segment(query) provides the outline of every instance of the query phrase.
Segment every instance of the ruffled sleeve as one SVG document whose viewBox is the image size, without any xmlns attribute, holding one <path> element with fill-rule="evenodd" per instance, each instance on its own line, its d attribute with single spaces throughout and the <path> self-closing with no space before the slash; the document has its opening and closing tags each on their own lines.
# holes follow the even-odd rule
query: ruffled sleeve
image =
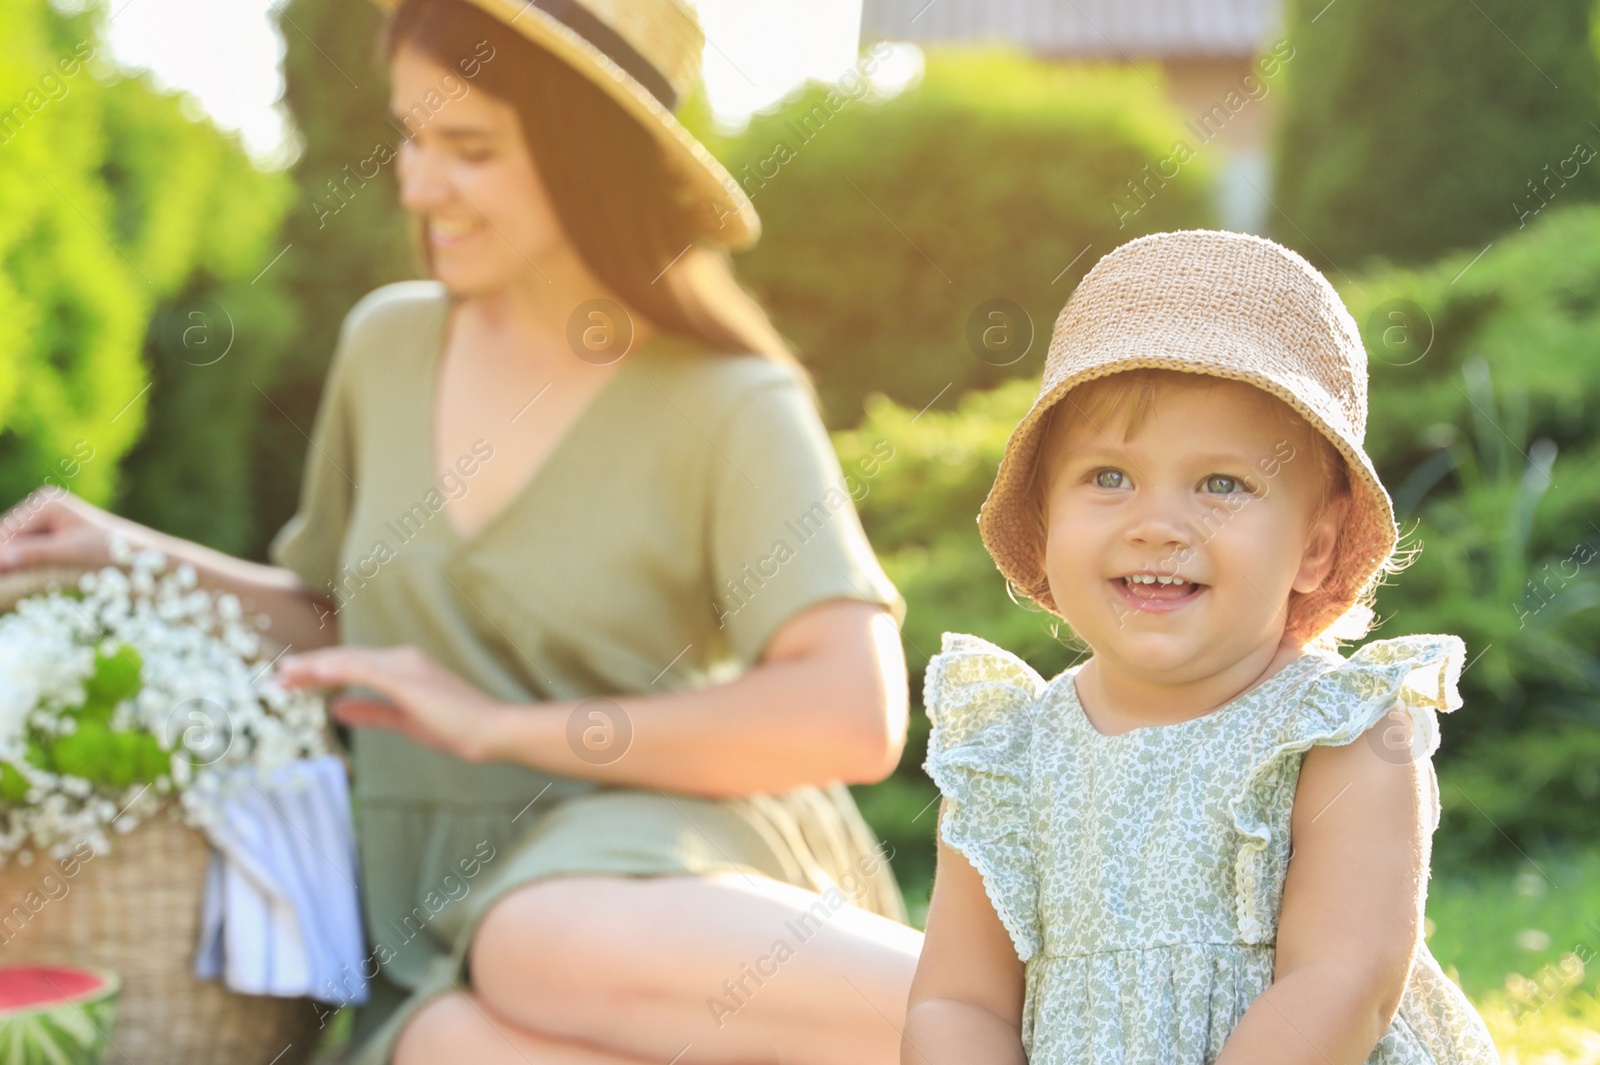
<svg viewBox="0 0 1600 1065">
<path fill-rule="evenodd" d="M 980 874 L 990 900 L 1013 941 L 1020 960 L 1026 962 L 1041 946 L 1034 861 L 1030 833 L 1028 766 L 1032 712 L 1046 682 L 1019 657 L 973 635 L 945 632 L 940 651 L 927 665 L 923 700 L 932 725 L 924 768 L 948 801 L 940 829 L 943 841 L 966 857 Z"/>
<path fill-rule="evenodd" d="M 1438 786 L 1431 759 L 1439 744 L 1438 711 L 1451 712 L 1462 705 L 1457 688 L 1465 657 L 1465 645 L 1458 636 L 1424 634 L 1370 642 L 1314 677 L 1301 693 L 1279 732 L 1252 769 L 1230 807 L 1234 827 L 1242 837 L 1236 861 L 1236 903 L 1239 936 L 1247 943 L 1265 943 L 1274 938 L 1288 854 L 1288 823 L 1302 756 L 1314 745 L 1340 746 L 1354 742 L 1398 706 L 1407 717 L 1404 725 L 1395 724 L 1371 739 L 1378 756 L 1395 762 L 1424 761 L 1431 791 L 1430 832 L 1437 828 L 1439 817 Z"/>
</svg>

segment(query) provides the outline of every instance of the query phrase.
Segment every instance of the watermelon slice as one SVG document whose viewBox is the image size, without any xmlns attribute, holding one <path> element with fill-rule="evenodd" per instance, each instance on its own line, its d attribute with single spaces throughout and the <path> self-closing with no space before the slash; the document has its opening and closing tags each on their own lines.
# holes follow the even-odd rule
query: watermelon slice
<svg viewBox="0 0 1600 1065">
<path fill-rule="evenodd" d="M 121 980 L 117 973 L 104 969 L 50 965 L 0 966 L 0 1061 L 22 1065 L 100 1065 L 114 1025 Z"/>
</svg>

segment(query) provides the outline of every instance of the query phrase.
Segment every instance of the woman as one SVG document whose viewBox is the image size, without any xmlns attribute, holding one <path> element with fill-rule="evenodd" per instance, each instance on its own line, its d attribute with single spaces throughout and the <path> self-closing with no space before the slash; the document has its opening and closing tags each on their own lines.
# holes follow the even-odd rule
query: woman
<svg viewBox="0 0 1600 1065">
<path fill-rule="evenodd" d="M 273 617 L 274 634 L 298 652 L 279 663 L 287 683 L 363 689 L 334 706 L 351 731 L 363 900 L 377 975 L 356 1021 L 351 1060 L 367 1065 L 437 1062 L 892 1062 L 922 936 L 908 926 L 893 878 L 843 785 L 886 777 L 903 748 L 908 703 L 898 630 L 906 605 L 871 555 L 802 371 L 730 272 L 725 249 L 754 239 L 757 219 L 743 192 L 671 115 L 697 72 L 701 39 L 692 15 L 675 0 L 528 5 L 512 0 L 406 0 L 388 27 L 393 112 L 409 131 L 396 162 L 403 205 L 417 218 L 431 280 L 391 284 L 364 297 L 346 318 L 313 430 L 299 511 L 269 547 L 275 567 L 247 563 L 144 529 L 67 496 L 40 503 L 16 546 L 20 562 L 103 562 L 110 528 L 196 565 L 208 586 L 234 591 Z"/>
</svg>

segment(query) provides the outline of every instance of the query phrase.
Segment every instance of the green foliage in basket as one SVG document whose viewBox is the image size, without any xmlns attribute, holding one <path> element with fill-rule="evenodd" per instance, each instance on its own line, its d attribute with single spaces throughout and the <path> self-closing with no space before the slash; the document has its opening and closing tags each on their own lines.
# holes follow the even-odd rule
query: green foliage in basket
<svg viewBox="0 0 1600 1065">
<path fill-rule="evenodd" d="M 29 764 L 101 784 L 122 788 L 133 782 L 152 782 L 169 771 L 169 753 L 155 734 L 142 729 L 112 729 L 112 717 L 118 702 L 135 697 L 139 691 L 141 661 L 136 648 L 122 644 L 114 649 L 97 648 L 93 672 L 84 685 L 85 693 L 83 702 L 65 709 L 63 716 L 75 722 L 71 732 L 55 738 L 37 726 L 30 727 L 25 756 Z M 16 767 L 0 761 L 0 800 L 15 804 L 25 802 L 28 784 Z"/>
</svg>

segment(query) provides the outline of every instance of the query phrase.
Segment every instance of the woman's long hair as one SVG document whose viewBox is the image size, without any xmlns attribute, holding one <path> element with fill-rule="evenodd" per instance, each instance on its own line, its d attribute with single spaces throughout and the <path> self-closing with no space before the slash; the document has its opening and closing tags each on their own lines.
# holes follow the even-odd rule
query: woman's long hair
<svg viewBox="0 0 1600 1065">
<path fill-rule="evenodd" d="M 453 72 L 488 41 L 494 59 L 480 63 L 470 83 L 515 108 L 523 136 L 567 236 L 589 268 L 633 310 L 662 330 L 700 341 L 715 352 L 759 354 L 794 368 L 816 401 L 814 383 L 757 301 L 736 281 L 727 249 L 697 239 L 697 230 L 655 139 L 601 90 L 573 68 L 484 11 L 461 0 L 405 0 L 391 18 L 378 46 L 389 63 L 404 44 Z M 418 221 L 411 236 L 431 277 L 432 256 Z"/>
</svg>

